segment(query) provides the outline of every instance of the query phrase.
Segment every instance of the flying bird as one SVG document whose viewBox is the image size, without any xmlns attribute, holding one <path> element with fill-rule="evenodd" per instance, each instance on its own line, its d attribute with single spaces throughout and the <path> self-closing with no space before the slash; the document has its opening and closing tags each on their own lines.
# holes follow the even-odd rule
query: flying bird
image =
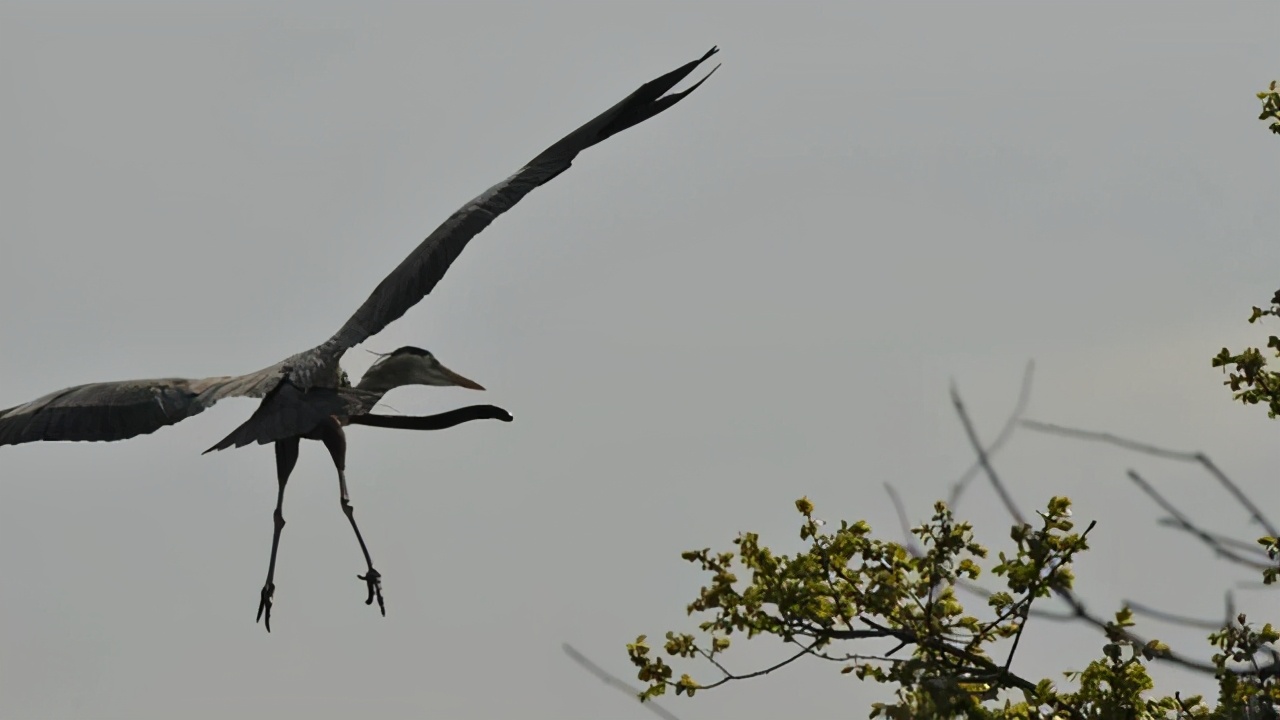
<svg viewBox="0 0 1280 720">
<path fill-rule="evenodd" d="M 649 82 L 612 107 L 547 148 L 507 178 L 495 184 L 457 210 L 413 250 L 403 262 L 391 272 L 334 335 L 319 345 L 250 374 L 196 379 L 170 378 L 94 383 L 67 388 L 0 412 L 0 446 L 43 441 L 116 441 L 147 434 L 200 413 L 226 397 L 250 397 L 263 399 L 250 418 L 205 452 L 253 444 L 274 443 L 279 488 L 268 574 L 261 592 L 257 618 L 270 631 L 276 557 L 283 525 L 282 505 L 286 484 L 297 460 L 301 439 L 318 440 L 324 443 L 337 469 L 341 507 L 356 535 L 368 570 L 357 577 L 367 585 L 367 606 L 376 599 L 382 616 L 386 614 L 380 578 L 355 520 L 345 479 L 345 424 L 434 431 L 478 419 L 512 420 L 509 413 L 493 405 L 476 405 L 426 417 L 383 416 L 370 413 L 386 392 L 405 385 L 454 386 L 483 390 L 479 384 L 445 367 L 429 351 L 406 346 L 380 357 L 354 386 L 339 365 L 345 352 L 381 331 L 429 294 L 470 240 L 534 189 L 565 171 L 580 152 L 671 107 L 699 87 L 719 66 L 683 92 L 668 92 L 718 50 L 714 47 L 703 56 Z"/>
</svg>

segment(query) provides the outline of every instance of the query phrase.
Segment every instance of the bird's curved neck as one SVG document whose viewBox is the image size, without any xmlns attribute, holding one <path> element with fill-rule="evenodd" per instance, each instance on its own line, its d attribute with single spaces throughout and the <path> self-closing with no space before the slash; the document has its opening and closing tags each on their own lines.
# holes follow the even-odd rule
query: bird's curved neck
<svg viewBox="0 0 1280 720">
<path fill-rule="evenodd" d="M 373 376 L 367 373 L 359 382 L 356 386 L 357 389 L 384 394 L 397 387 L 401 386 L 406 383 L 399 383 L 393 382 L 388 378 Z"/>
<path fill-rule="evenodd" d="M 365 373 L 356 386 L 358 389 L 385 394 L 395 388 L 416 383 L 415 373 L 416 369 L 412 363 L 395 358 L 389 358 L 370 367 Z"/>
</svg>

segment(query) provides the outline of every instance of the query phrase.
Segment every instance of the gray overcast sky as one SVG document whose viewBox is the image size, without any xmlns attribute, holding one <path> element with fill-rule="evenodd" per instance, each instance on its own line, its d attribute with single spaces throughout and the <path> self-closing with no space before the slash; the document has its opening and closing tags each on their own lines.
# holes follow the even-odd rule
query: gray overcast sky
<svg viewBox="0 0 1280 720">
<path fill-rule="evenodd" d="M 744 4 L 0 3 L 0 306 L 0 407 L 83 381 L 250 372 L 327 338 L 387 272 L 451 210 L 642 83 L 720 44 L 723 69 L 679 107 L 592 150 L 476 239 L 429 298 L 367 346 L 423 345 L 490 390 L 408 388 L 388 396 L 393 408 L 416 415 L 482 400 L 508 407 L 518 420 L 423 434 L 354 428 L 348 467 L 354 503 L 387 591 L 388 617 L 363 606 L 360 555 L 338 507 L 335 477 L 323 448 L 309 442 L 289 489 L 272 636 L 252 622 L 267 561 L 275 483 L 269 447 L 199 456 L 254 409 L 251 401 L 228 401 L 190 422 L 130 442 L 0 448 L 0 717 L 270 717 L 645 718 L 648 712 L 582 673 L 558 649 L 567 640 L 614 672 L 631 676 L 622 645 L 639 633 L 694 626 L 682 613 L 702 579 L 677 556 L 686 548 L 725 545 L 742 529 L 795 548 L 794 498 L 808 493 L 826 518 L 866 518 L 886 533 L 898 532 L 881 482 L 895 482 L 918 518 L 972 460 L 945 393 L 954 377 L 988 438 L 1011 406 L 1026 359 L 1039 362 L 1031 415 L 1209 452 L 1261 502 L 1277 507 L 1275 423 L 1231 404 L 1208 357 L 1257 338 L 1243 317 L 1280 285 L 1275 223 L 1279 145 L 1256 119 L 1254 93 L 1277 75 L 1276 3 L 809 3 Z M 1106 611 L 1126 595 L 1198 616 L 1219 612 L 1222 588 L 1243 574 L 1215 567 L 1203 547 L 1152 524 L 1159 515 L 1122 476 L 1132 464 L 1219 527 L 1259 535 L 1195 469 L 1020 433 L 998 462 L 1026 506 L 1066 493 L 1098 528 L 1079 574 L 1093 606 Z M 793 671 L 666 705 L 684 718 L 857 715 L 877 693 L 830 667 Z M 1099 650 L 1095 634 L 1035 627 L 1018 664 L 1030 676 L 1079 666 Z M 993 544 L 1006 540 L 1008 520 L 983 485 L 960 506 Z M 769 645 L 729 656 L 738 669 L 775 657 Z M 1183 568 L 1207 568 L 1197 582 L 1162 578 Z M 360 373 L 372 357 L 355 350 L 346 365 Z"/>
</svg>

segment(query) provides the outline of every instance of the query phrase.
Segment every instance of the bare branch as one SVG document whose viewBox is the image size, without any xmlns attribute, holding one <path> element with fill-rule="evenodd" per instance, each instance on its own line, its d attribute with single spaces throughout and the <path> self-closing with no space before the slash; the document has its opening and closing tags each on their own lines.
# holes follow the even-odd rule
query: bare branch
<svg viewBox="0 0 1280 720">
<path fill-rule="evenodd" d="M 1217 670 L 1213 664 L 1191 659 L 1184 655 L 1169 649 L 1157 654 L 1158 658 L 1187 669 L 1211 675 L 1216 674 Z M 1108 622 L 1097 616 L 1090 613 L 1076 595 L 1069 591 L 1059 591 L 1059 595 L 1070 605 L 1079 619 L 1106 632 L 1109 626 Z M 1280 669 L 1280 665 L 1275 663 L 1252 670 L 1231 670 L 1238 675 L 1263 677 L 1274 674 Z M 1144 638 L 1121 628 L 1118 633 L 1131 643 L 1141 646 L 1146 646 L 1148 641 Z"/>
<path fill-rule="evenodd" d="M 872 661 L 890 664 L 899 664 L 907 661 L 890 657 L 898 649 L 904 647 L 907 643 L 900 643 L 895 649 L 883 655 L 871 655 L 852 653 L 848 653 L 838 656 L 832 655 L 824 651 L 818 651 L 812 646 L 807 647 L 792 637 L 788 642 L 804 650 L 807 654 L 819 659 L 838 663 L 849 662 L 865 662 Z"/>
<path fill-rule="evenodd" d="M 717 687 L 731 681 L 748 679 L 768 674 L 788 665 L 796 660 L 809 654 L 821 641 L 816 641 L 803 648 L 798 653 L 765 669 L 741 675 L 736 675 L 731 673 L 715 660 L 706 651 L 698 650 L 702 655 L 716 666 L 725 676 L 721 679 L 708 685 L 699 685 L 697 689 L 709 689 Z"/>
<path fill-rule="evenodd" d="M 567 643 L 562 643 L 562 650 L 575 662 L 609 686 L 626 693 L 635 701 L 643 693 L 640 689 L 634 687 L 606 671 Z M 677 716 L 659 706 L 654 701 L 650 700 L 642 704 L 656 715 L 666 720 L 680 720 Z"/>
<path fill-rule="evenodd" d="M 1280 532 L 1262 512 L 1260 508 L 1248 498 L 1238 486 L 1225 475 L 1207 455 L 1202 452 L 1187 452 L 1171 450 L 1121 437 L 1108 433 L 1083 430 L 1032 420 L 1022 420 L 1019 424 L 1031 430 L 1089 441 L 1102 442 L 1155 457 L 1199 464 L 1207 470 L 1246 510 L 1254 521 L 1258 522 L 1270 536 L 1280 536 Z"/>
<path fill-rule="evenodd" d="M 1259 590 L 1275 591 L 1275 585 L 1269 585 L 1262 581 L 1249 580 L 1247 581 L 1238 581 L 1232 585 L 1238 589 Z"/>
<path fill-rule="evenodd" d="M 1221 630 L 1227 621 L 1206 620 L 1155 609 L 1149 606 L 1127 599 L 1122 602 L 1135 613 L 1149 617 L 1156 620 L 1187 627 L 1191 627 L 1214 631 Z"/>
<path fill-rule="evenodd" d="M 1266 569 L 1271 566 L 1270 562 L 1248 558 L 1218 542 L 1214 536 L 1200 529 L 1183 513 L 1159 493 L 1143 478 L 1135 471 L 1131 469 L 1126 474 L 1137 486 L 1170 515 L 1178 527 L 1196 536 L 1220 557 L 1258 570 Z"/>
<path fill-rule="evenodd" d="M 886 482 L 884 486 L 893 504 L 897 514 L 901 529 L 904 535 L 907 550 L 914 558 L 923 555 L 923 550 L 916 541 L 909 521 L 907 515 L 904 503 L 894 487 Z"/>
<path fill-rule="evenodd" d="M 987 457 L 991 457 L 1003 447 L 1022 418 L 1029 404 L 1031 394 L 1034 371 L 1034 360 L 1028 360 L 1024 370 L 1020 390 L 1013 410 L 996 438 L 986 450 Z M 982 470 L 981 460 L 977 460 L 971 465 L 953 486 L 948 502 L 949 507 L 956 508 L 961 496 L 969 484 Z"/>
<path fill-rule="evenodd" d="M 1054 592 L 1068 604 L 1076 618 L 1105 632 L 1109 630 L 1116 632 L 1135 645 L 1144 646 L 1149 642 L 1140 636 L 1123 629 L 1114 629 L 1111 623 L 1089 612 L 1080 598 L 1070 589 L 1058 589 Z M 985 458 L 985 454 L 972 429 L 972 425 L 964 411 L 957 392 L 952 388 L 953 401 L 964 423 L 972 445 L 978 453 L 983 467 L 992 483 L 1001 493 L 1002 499 L 1008 494 L 1002 491 L 1003 485 Z M 1194 660 L 1170 649 L 1156 654 L 1160 659 L 1204 674 L 1214 674 L 1217 670 L 1212 664 Z M 1065 433 L 1112 441 L 1113 436 L 1048 426 Z M 1023 522 L 1020 515 L 1010 501 L 1006 501 L 1006 506 L 1016 521 Z M 1023 420 L 1021 424 L 1043 430 L 1046 424 Z M 1113 439 L 1119 443 L 1128 443 L 1134 446 L 1147 447 L 1118 438 Z M 1170 451 L 1153 448 L 1158 453 L 1170 454 Z M 1275 668 L 1269 666 L 1261 672 L 1274 672 Z"/>
<path fill-rule="evenodd" d="M 1072 591 L 1060 590 L 1057 594 L 1071 606 L 1072 610 L 1078 619 L 1094 626 L 1105 633 L 1111 625 L 1109 622 L 1089 612 L 1082 601 Z M 1156 655 L 1162 660 L 1199 672 L 1212 675 L 1216 673 L 1216 668 L 1210 663 L 1194 660 L 1170 649 Z M 1117 632 L 1130 643 L 1140 646 L 1146 646 L 1148 640 L 1129 631 L 1121 629 Z"/>
<path fill-rule="evenodd" d="M 1212 538 L 1218 543 L 1225 546 L 1234 548 L 1246 554 L 1257 554 L 1260 560 L 1268 559 L 1266 552 L 1256 541 L 1252 542 L 1201 529 L 1197 530 Z M 1157 520 L 1157 524 L 1183 532 L 1194 532 L 1186 528 L 1176 517 L 1165 517 Z"/>
<path fill-rule="evenodd" d="M 968 415 L 954 382 L 951 387 L 951 396 L 953 404 L 960 418 L 972 447 L 978 456 L 979 464 L 985 472 L 1008 511 L 1019 524 L 1026 524 L 1022 514 L 996 473 Z"/>
</svg>

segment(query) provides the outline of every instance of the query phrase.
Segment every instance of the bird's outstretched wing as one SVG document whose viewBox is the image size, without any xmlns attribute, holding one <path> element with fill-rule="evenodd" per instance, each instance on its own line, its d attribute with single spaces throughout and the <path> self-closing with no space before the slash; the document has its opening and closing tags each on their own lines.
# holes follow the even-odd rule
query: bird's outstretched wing
<svg viewBox="0 0 1280 720">
<path fill-rule="evenodd" d="M 380 283 L 369 297 L 333 337 L 315 351 L 321 356 L 307 359 L 326 367 L 348 349 L 377 333 L 402 315 L 431 291 L 470 240 L 534 189 L 567 170 L 580 152 L 619 132 L 657 115 L 681 100 L 704 82 L 711 73 L 684 91 L 663 95 L 718 50 L 713 48 L 703 56 L 643 85 L 626 98 L 546 149 L 514 174 L 485 191 L 455 212 L 423 241 L 409 256 Z"/>
<path fill-rule="evenodd" d="M 108 441 L 121 440 L 152 432 L 200 413 L 221 399 L 234 396 L 263 397 L 280 382 L 279 369 L 272 367 L 249 375 L 198 379 L 170 378 L 95 383 L 76 386 L 55 392 L 25 404 L 0 411 L 0 446 L 39 441 Z"/>
<path fill-rule="evenodd" d="M 200 413 L 224 397 L 264 397 L 280 388 L 287 377 L 292 389 L 306 390 L 317 386 L 319 378 L 331 376 L 342 354 L 399 318 L 432 290 L 468 242 L 500 215 L 534 189 L 568 169 L 578 153 L 669 108 L 701 85 L 711 73 L 683 92 L 665 94 L 718 50 L 714 47 L 703 56 L 641 86 L 628 97 L 543 151 L 516 173 L 485 191 L 454 213 L 381 282 L 366 301 L 327 343 L 249 375 L 200 379 L 175 378 L 96 383 L 64 389 L 19 406 L 0 411 L 0 445 L 42 441 L 113 441 L 147 434 Z M 298 423 L 266 422 L 265 407 L 274 403 L 265 403 L 252 419 L 214 448 L 264 441 L 282 433 L 305 431 L 291 427 Z M 345 406 L 353 401 L 352 397 L 316 397 L 302 409 L 313 412 L 326 403 Z"/>
</svg>

